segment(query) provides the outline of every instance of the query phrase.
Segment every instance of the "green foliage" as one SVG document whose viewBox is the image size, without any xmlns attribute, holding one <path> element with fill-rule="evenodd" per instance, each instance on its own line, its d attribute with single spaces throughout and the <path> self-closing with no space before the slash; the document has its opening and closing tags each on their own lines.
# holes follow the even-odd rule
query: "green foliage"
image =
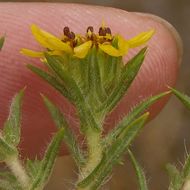
<svg viewBox="0 0 190 190">
<path fill-rule="evenodd" d="M 27 67 L 32 71 L 42 78 L 55 88 L 57 90 L 64 96 L 70 100 L 72 103 L 72 100 L 68 93 L 68 92 L 58 79 L 55 79 L 57 78 L 39 68 L 34 66 L 30 64 L 28 64 Z"/>
<path fill-rule="evenodd" d="M 187 157 L 184 164 L 182 174 L 183 178 L 187 179 L 188 178 L 190 177 L 190 155 L 187 155 Z"/>
<path fill-rule="evenodd" d="M 82 151 L 79 146 L 79 142 L 77 142 L 76 137 L 75 137 L 73 132 L 72 131 L 69 127 L 69 125 L 66 120 L 63 113 L 46 97 L 42 95 L 44 102 L 48 109 L 57 127 L 60 128 L 64 127 L 65 131 L 64 138 L 65 143 L 68 145 L 71 155 L 72 154 L 75 161 L 78 166 L 82 166 L 84 163 L 84 157 L 82 153 Z"/>
<path fill-rule="evenodd" d="M 117 137 L 120 132 L 125 129 L 126 125 L 130 124 L 135 119 L 153 104 L 160 99 L 170 93 L 171 92 L 165 92 L 158 95 L 148 98 L 147 99 L 143 101 L 132 110 L 117 126 L 113 129 L 111 131 L 106 137 L 104 141 L 104 145 L 107 146 L 109 146 Z"/>
<path fill-rule="evenodd" d="M 180 190 L 182 188 L 183 182 L 184 182 L 183 177 L 176 167 L 173 165 L 169 164 L 166 166 L 170 179 L 170 181 L 169 190 Z"/>
<path fill-rule="evenodd" d="M 139 185 L 139 190 L 148 190 L 148 188 L 145 175 L 143 170 L 139 164 L 136 160 L 132 152 L 128 149 L 128 153 L 130 157 L 132 163 L 136 172 L 137 177 Z"/>
<path fill-rule="evenodd" d="M 28 159 L 26 161 L 25 168 L 26 166 L 26 171 L 30 178 L 34 180 L 36 177 L 38 173 L 38 171 L 41 166 L 42 161 L 41 161 L 36 158 L 37 159 L 32 160 Z"/>
<path fill-rule="evenodd" d="M 0 52 L 3 46 L 5 41 L 5 37 L 0 37 Z"/>
<path fill-rule="evenodd" d="M 49 178 L 52 171 L 53 166 L 61 143 L 64 136 L 64 128 L 60 128 L 56 134 L 54 136 L 51 142 L 48 147 L 44 157 L 41 163 L 36 164 L 34 161 L 34 164 L 29 164 L 32 165 L 36 169 L 32 171 L 35 171 L 36 175 L 33 179 L 28 189 L 30 190 L 43 189 L 47 182 Z M 38 169 L 37 171 L 36 167 L 37 165 Z"/>
<path fill-rule="evenodd" d="M 46 96 L 42 95 L 43 100 L 53 119 L 57 127 L 57 131 L 50 142 L 42 160 L 37 159 L 33 160 L 26 159 L 24 165 L 20 160 L 19 152 L 17 147 L 20 141 L 21 113 L 21 109 L 24 90 L 22 90 L 13 98 L 9 115 L 0 134 L 0 161 L 5 163 L 10 170 L 0 172 L 0 189 L 5 190 L 43 190 L 51 174 L 55 160 L 63 139 L 68 147 L 77 165 L 80 172 L 76 187 L 81 190 L 96 190 L 100 188 L 109 177 L 114 166 L 119 163 L 122 157 L 129 147 L 144 125 L 148 118 L 149 114 L 146 110 L 154 103 L 161 98 L 170 92 L 167 92 L 148 98 L 137 106 L 115 126 L 110 126 L 113 128 L 108 134 L 103 137 L 105 117 L 114 109 L 125 95 L 139 71 L 144 60 L 147 49 L 146 47 L 141 50 L 130 60 L 124 65 L 122 57 L 113 57 L 104 52 L 97 46 L 93 45 L 88 52 L 87 56 L 82 59 L 78 58 L 72 54 L 52 55 L 52 50 L 48 49 L 44 55 L 43 64 L 48 68 L 44 70 L 30 64 L 28 68 L 46 81 L 57 90 L 75 106 L 80 122 L 80 128 L 85 138 L 87 146 L 87 151 L 82 150 L 76 136 L 70 127 L 64 115 L 57 106 L 50 101 Z M 190 172 L 190 159 L 187 159 L 182 172 L 176 172 L 175 168 L 170 166 L 171 184 L 171 190 L 176 190 L 177 185 L 180 187 L 184 181 L 183 179 L 188 179 Z M 128 151 L 137 175 L 140 190 L 148 190 L 144 173 L 142 169 L 131 152 Z M 119 48 L 118 44 L 124 42 L 118 42 L 115 37 L 112 42 L 113 47 Z M 2 49 L 5 39 L 3 36 L 0 40 L 0 50 Z M 181 100 L 185 98 L 175 92 Z M 188 97 L 184 101 L 189 107 Z M 106 42 L 110 43 L 109 38 Z"/>
<path fill-rule="evenodd" d="M 4 125 L 3 132 L 3 136 L 6 142 L 14 146 L 17 146 L 20 141 L 20 130 L 21 112 L 22 100 L 24 92 L 24 89 L 20 91 L 14 98 L 11 105 L 10 110 L 9 116 L 7 120 Z"/>
<path fill-rule="evenodd" d="M 190 180 L 190 155 L 187 155 L 187 157 L 185 161 L 184 165 L 181 171 L 180 171 L 173 165 L 169 164 L 168 163 L 167 168 L 170 178 L 170 183 L 169 190 L 181 190 L 181 189 L 185 190 L 187 189 L 183 188 L 185 183 Z M 182 93 L 175 89 L 171 88 L 170 88 L 173 94 L 189 109 L 190 109 L 190 97 Z"/>
<path fill-rule="evenodd" d="M 20 141 L 20 121 L 21 115 L 20 111 L 21 107 L 22 99 L 24 91 L 25 90 L 21 90 L 14 98 L 11 105 L 9 116 L 7 120 L 4 125 L 4 127 L 1 134 L 0 135 L 0 160 L 1 162 L 6 160 L 11 156 L 17 155 L 18 153 L 16 147 Z"/>
<path fill-rule="evenodd" d="M 81 131 L 85 136 L 87 140 L 88 150 L 87 154 L 82 151 L 76 138 L 63 114 L 58 107 L 53 104 L 48 98 L 43 95 L 43 99 L 55 123 L 58 128 L 64 127 L 65 131 L 64 135 L 64 139 L 80 171 L 79 181 L 77 187 L 81 189 L 89 188 L 93 190 L 98 189 L 105 181 L 109 176 L 115 164 L 119 162 L 122 156 L 127 150 L 132 141 L 137 135 L 147 119 L 148 115 L 147 113 L 143 114 L 151 105 L 170 92 L 166 92 L 147 99 L 134 108 L 127 116 L 123 118 L 105 138 L 100 138 L 103 131 L 103 123 L 106 115 L 107 115 L 118 105 L 119 101 L 123 98 L 135 77 L 136 77 L 145 57 L 147 48 L 144 48 L 126 64 L 124 64 L 121 57 L 114 57 L 107 55 L 96 48 L 92 48 L 88 55 L 83 59 L 79 59 L 68 55 L 58 56 L 45 53 L 45 61 L 42 63 L 47 67 L 48 71 L 45 71 L 32 65 L 28 65 L 28 68 L 41 77 L 68 99 L 76 108 L 78 116 L 80 120 Z M 140 167 L 133 158 L 133 161 L 138 171 L 137 175 L 141 180 L 140 184 L 141 189 L 146 189 L 145 177 Z M 91 155 L 96 155 L 97 159 L 92 157 Z M 89 139 L 89 130 L 90 132 L 91 137 Z"/>
<path fill-rule="evenodd" d="M 182 190 L 184 186 L 184 185 L 188 180 L 189 182 L 190 176 L 190 155 L 188 155 L 185 161 L 185 163 L 181 171 L 180 171 L 173 165 L 169 164 L 167 165 L 167 169 L 170 179 L 170 181 L 169 190 Z"/>
<path fill-rule="evenodd" d="M 83 124 L 83 126 L 90 126 L 96 130 L 100 131 L 100 127 L 95 119 L 91 110 L 89 104 L 87 104 L 84 96 L 82 91 L 75 80 L 74 80 L 72 76 L 71 77 L 67 71 L 62 67 L 62 62 L 59 61 L 55 56 L 51 56 L 47 54 L 46 55 L 47 63 L 60 79 L 63 80 L 66 88 L 70 93 L 70 95 L 74 101 L 77 108 L 78 113 Z"/>
<path fill-rule="evenodd" d="M 189 109 L 190 109 L 190 97 L 180 92 L 179 91 L 172 88 L 171 89 L 171 90 L 176 97 Z"/>
<path fill-rule="evenodd" d="M 103 157 L 101 161 L 91 174 L 85 179 L 80 182 L 79 182 L 78 186 L 83 188 L 89 186 L 90 184 L 90 188 L 91 190 L 95 190 L 97 189 L 101 186 L 112 170 L 113 166 L 118 162 L 123 154 L 127 149 L 128 147 L 144 125 L 144 124 L 147 119 L 149 114 L 147 113 L 146 113 L 140 117 L 133 122 L 129 125 L 126 125 L 126 127 L 118 136 L 116 141 L 107 149 L 103 152 Z"/>
<path fill-rule="evenodd" d="M 0 158 L 0 162 L 2 162 L 6 160 L 10 157 L 16 155 L 17 155 L 17 151 L 16 148 L 10 145 L 9 144 L 9 143 L 5 141 L 3 137 L 0 137 L 0 153 L 1 151 Z"/>
<path fill-rule="evenodd" d="M 21 186 L 18 184 L 17 179 L 10 171 L 3 170 L 5 171 L 1 171 L 0 174 L 0 189 L 5 190 L 22 190 Z"/>
<path fill-rule="evenodd" d="M 63 126 L 60 126 L 59 130 L 54 136 L 51 142 L 48 147 L 43 159 L 42 161 L 36 160 L 32 161 L 28 159 L 26 162 L 25 169 L 22 165 L 20 161 L 18 161 L 19 158 L 18 153 L 17 146 L 20 140 L 20 133 L 21 113 L 21 109 L 22 101 L 24 93 L 24 89 L 22 89 L 13 99 L 11 104 L 9 116 L 4 125 L 4 127 L 0 136 L 0 161 L 5 162 L 10 169 L 10 171 L 5 171 L 0 172 L 0 189 L 5 190 L 34 190 L 39 189 L 37 190 L 43 189 L 49 178 L 60 146 L 64 136 L 64 130 Z"/>
<path fill-rule="evenodd" d="M 129 87 L 136 76 L 143 62 L 145 56 L 146 50 L 146 48 L 143 48 L 139 53 L 126 64 L 123 67 L 121 71 L 121 75 L 119 81 L 117 85 L 112 91 L 105 102 L 104 103 L 100 108 L 100 110 L 106 110 L 108 113 L 112 111 L 112 110 L 118 103 L 124 95 Z"/>
</svg>

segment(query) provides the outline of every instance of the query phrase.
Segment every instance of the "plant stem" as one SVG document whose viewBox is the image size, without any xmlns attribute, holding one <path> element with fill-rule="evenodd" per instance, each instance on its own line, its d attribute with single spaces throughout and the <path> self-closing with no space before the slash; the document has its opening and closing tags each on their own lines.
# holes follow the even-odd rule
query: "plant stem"
<svg viewBox="0 0 190 190">
<path fill-rule="evenodd" d="M 86 165 L 82 168 L 80 172 L 79 179 L 78 181 L 80 181 L 86 178 L 95 168 L 98 165 L 102 158 L 102 153 L 101 136 L 101 132 L 94 131 L 93 129 L 89 128 L 87 132 L 86 133 L 87 144 L 88 150 L 88 159 Z M 91 187 L 88 187 L 84 188 L 78 188 L 78 190 L 89 190 L 90 188 Z"/>
<path fill-rule="evenodd" d="M 21 185 L 24 190 L 26 189 L 26 188 L 29 184 L 29 178 L 24 169 L 20 161 L 17 156 L 13 156 L 15 157 L 11 157 L 11 158 L 6 160 L 6 163 L 7 165 L 13 173 Z"/>
</svg>

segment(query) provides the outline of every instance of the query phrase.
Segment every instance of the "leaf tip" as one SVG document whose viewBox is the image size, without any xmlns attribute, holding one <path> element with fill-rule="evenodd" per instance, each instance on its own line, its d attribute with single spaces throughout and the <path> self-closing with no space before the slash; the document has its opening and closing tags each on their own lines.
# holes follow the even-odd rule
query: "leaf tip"
<svg viewBox="0 0 190 190">
<path fill-rule="evenodd" d="M 2 50 L 5 40 L 5 34 L 4 36 L 0 38 L 0 52 Z"/>
</svg>

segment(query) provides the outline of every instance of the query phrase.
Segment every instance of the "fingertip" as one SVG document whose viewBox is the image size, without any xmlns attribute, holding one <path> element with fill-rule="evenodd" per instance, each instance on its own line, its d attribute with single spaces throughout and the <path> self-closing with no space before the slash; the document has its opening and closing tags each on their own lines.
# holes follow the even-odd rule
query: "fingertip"
<svg viewBox="0 0 190 190">
<path fill-rule="evenodd" d="M 173 39 L 176 44 L 177 51 L 178 57 L 178 62 L 179 66 L 180 66 L 182 62 L 183 50 L 183 42 L 181 37 L 179 33 L 173 25 L 166 20 L 156 15 L 155 15 L 148 13 L 142 13 L 134 12 L 134 14 L 136 14 L 143 18 L 147 18 L 152 20 L 156 23 L 160 24 L 166 29 Z"/>
</svg>

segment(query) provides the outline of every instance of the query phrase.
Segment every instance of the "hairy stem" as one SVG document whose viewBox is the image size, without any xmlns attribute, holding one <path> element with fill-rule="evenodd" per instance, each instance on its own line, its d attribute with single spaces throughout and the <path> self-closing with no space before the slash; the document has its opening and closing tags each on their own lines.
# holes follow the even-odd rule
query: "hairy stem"
<svg viewBox="0 0 190 190">
<path fill-rule="evenodd" d="M 79 176 L 79 181 L 80 181 L 86 178 L 95 168 L 98 165 L 102 158 L 102 153 L 101 136 L 101 132 L 94 131 L 93 129 L 89 128 L 86 134 L 87 143 L 88 149 L 88 159 L 86 165 L 81 170 Z M 78 190 L 89 190 L 90 188 L 91 187 L 88 187 L 84 188 L 78 188 Z"/>
<path fill-rule="evenodd" d="M 9 168 L 13 173 L 23 188 L 25 190 L 26 188 L 29 184 L 29 178 L 24 169 L 20 161 L 17 156 L 15 156 L 11 158 L 6 160 L 6 163 Z"/>
</svg>

